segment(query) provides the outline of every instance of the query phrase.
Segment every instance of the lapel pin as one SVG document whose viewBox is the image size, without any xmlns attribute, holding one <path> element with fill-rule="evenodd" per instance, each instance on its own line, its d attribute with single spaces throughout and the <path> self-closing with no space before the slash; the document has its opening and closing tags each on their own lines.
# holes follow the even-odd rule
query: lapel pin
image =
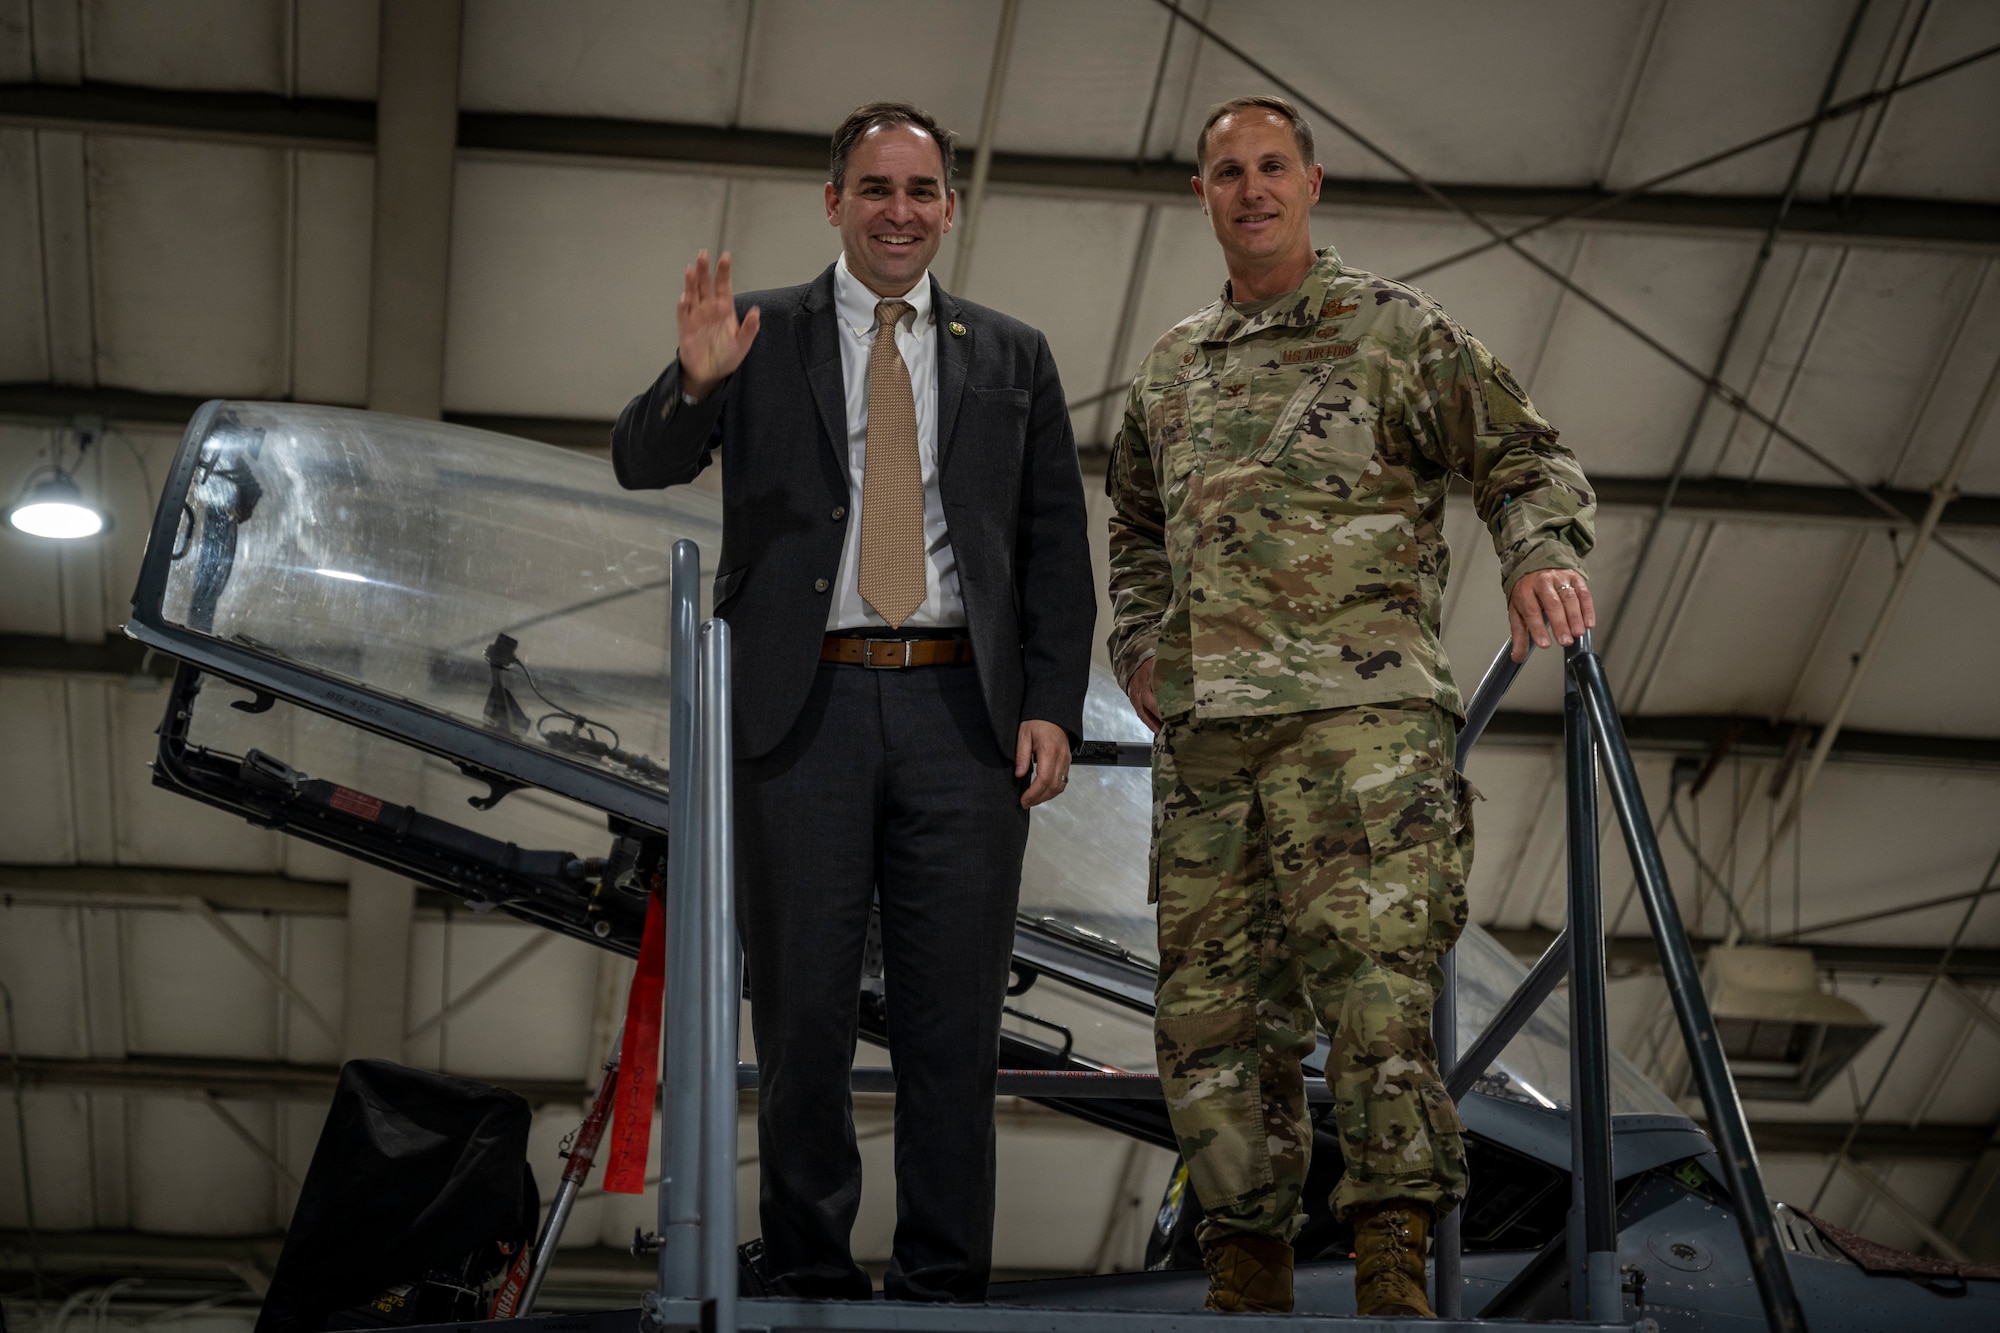
<svg viewBox="0 0 2000 1333">
<path fill-rule="evenodd" d="M 955 337 L 962 337 L 966 336 L 967 330 L 966 325 L 955 321 L 948 324 L 949 332 Z"/>
</svg>

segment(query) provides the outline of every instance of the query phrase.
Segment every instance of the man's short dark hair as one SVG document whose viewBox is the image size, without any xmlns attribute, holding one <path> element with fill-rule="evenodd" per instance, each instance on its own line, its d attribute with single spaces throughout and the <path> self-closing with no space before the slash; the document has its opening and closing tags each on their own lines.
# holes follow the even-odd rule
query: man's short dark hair
<svg viewBox="0 0 2000 1333">
<path fill-rule="evenodd" d="M 940 127 L 926 111 L 911 104 L 896 102 L 875 102 L 856 107 L 834 132 L 830 148 L 830 180 L 837 192 L 843 191 L 848 160 L 854 147 L 869 130 L 881 126 L 908 125 L 927 133 L 937 145 L 941 158 L 943 187 L 950 188 L 955 162 L 955 134 Z"/>
<path fill-rule="evenodd" d="M 1197 139 L 1197 171 L 1205 169 L 1206 151 L 1211 129 L 1225 116 L 1251 110 L 1262 110 L 1287 121 L 1291 127 L 1303 165 L 1308 168 L 1316 163 L 1313 129 L 1291 101 L 1274 95 L 1255 95 L 1232 98 L 1210 108 Z"/>
</svg>

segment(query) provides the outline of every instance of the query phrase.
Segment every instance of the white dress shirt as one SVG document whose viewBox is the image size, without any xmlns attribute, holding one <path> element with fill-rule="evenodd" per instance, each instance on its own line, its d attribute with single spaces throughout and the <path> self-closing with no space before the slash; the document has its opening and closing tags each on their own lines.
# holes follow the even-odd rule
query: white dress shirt
<svg viewBox="0 0 2000 1333">
<path fill-rule="evenodd" d="M 930 279 L 927 271 L 907 294 L 896 298 L 912 306 L 896 327 L 896 345 L 908 369 L 914 400 L 923 494 L 926 559 L 926 597 L 903 627 L 929 629 L 967 625 L 955 562 L 939 494 L 937 336 Z M 858 589 L 868 414 L 868 363 L 875 333 L 877 301 L 883 300 L 850 273 L 843 254 L 834 269 L 835 314 L 840 340 L 847 423 L 850 493 L 848 526 L 827 624 L 829 631 L 885 627 L 888 623 L 869 606 Z"/>
</svg>

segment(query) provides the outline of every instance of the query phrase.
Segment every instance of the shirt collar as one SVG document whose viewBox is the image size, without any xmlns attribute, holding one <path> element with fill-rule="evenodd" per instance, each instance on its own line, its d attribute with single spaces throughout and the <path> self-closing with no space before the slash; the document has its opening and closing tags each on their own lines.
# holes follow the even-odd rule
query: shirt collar
<svg viewBox="0 0 2000 1333">
<path fill-rule="evenodd" d="M 1193 341 L 1202 342 L 1228 342 L 1274 327 L 1311 327 L 1317 322 L 1329 285 L 1341 270 L 1341 263 L 1334 247 L 1319 249 L 1315 262 L 1296 291 L 1294 300 L 1282 301 L 1254 316 L 1246 317 L 1231 304 L 1229 283 L 1225 283 L 1220 299 L 1205 312 L 1206 317 L 1194 331 Z"/>
<path fill-rule="evenodd" d="M 909 292 L 898 298 L 881 298 L 851 273 L 843 253 L 835 265 L 834 286 L 836 313 L 843 327 L 857 337 L 871 336 L 876 322 L 876 304 L 882 299 L 899 299 L 912 306 L 911 331 L 920 338 L 928 335 L 932 317 L 932 284 L 927 270 Z"/>
</svg>

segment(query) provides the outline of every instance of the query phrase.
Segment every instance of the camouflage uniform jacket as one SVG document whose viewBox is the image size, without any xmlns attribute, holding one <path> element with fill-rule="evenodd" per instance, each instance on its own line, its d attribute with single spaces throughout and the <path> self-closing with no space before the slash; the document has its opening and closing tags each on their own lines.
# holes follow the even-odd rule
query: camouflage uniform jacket
<svg viewBox="0 0 2000 1333">
<path fill-rule="evenodd" d="M 1440 640 L 1440 605 L 1450 566 L 1442 519 L 1450 473 L 1471 479 L 1476 510 L 1493 535 L 1507 592 L 1521 575 L 1547 568 L 1579 569 L 1593 544 L 1594 499 L 1576 461 L 1507 369 L 1425 295 L 1405 285 L 1346 268 L 1328 247 L 1295 294 L 1249 316 L 1222 299 L 1174 327 L 1153 347 L 1134 383 L 1109 464 L 1111 659 L 1121 685 L 1152 655 L 1160 714 L 1210 718 L 1298 712 L 1422 698 L 1463 713 Z"/>
</svg>

